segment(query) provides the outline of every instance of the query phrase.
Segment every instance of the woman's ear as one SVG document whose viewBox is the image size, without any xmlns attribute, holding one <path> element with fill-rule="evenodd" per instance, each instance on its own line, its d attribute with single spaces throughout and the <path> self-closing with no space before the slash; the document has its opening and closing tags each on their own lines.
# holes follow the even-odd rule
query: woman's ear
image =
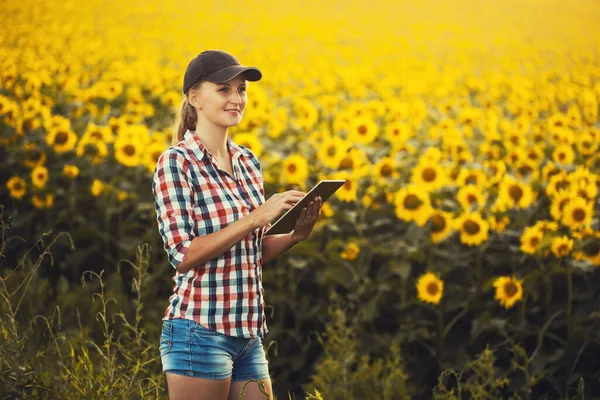
<svg viewBox="0 0 600 400">
<path fill-rule="evenodd" d="M 190 90 L 189 94 L 188 95 L 188 101 L 190 105 L 197 109 L 202 109 L 200 101 L 200 97 L 197 91 L 195 90 Z"/>
</svg>

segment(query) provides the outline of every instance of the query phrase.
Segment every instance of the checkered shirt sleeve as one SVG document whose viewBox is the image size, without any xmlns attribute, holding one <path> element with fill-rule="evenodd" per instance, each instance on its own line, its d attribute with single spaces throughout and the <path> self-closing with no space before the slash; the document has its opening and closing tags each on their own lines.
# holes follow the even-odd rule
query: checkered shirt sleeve
<svg viewBox="0 0 600 400">
<path fill-rule="evenodd" d="M 188 182 L 187 174 L 189 167 L 183 154 L 177 148 L 170 148 L 161 154 L 158 160 L 153 178 L 152 188 L 155 199 L 157 218 L 159 229 L 170 264 L 175 268 L 184 260 L 194 235 L 194 196 L 193 191 Z"/>
</svg>

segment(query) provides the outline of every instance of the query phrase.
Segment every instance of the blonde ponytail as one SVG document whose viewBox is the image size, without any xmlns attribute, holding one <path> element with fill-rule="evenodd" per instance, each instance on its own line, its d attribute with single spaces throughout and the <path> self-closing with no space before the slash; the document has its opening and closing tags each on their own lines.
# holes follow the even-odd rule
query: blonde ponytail
<svg viewBox="0 0 600 400">
<path fill-rule="evenodd" d="M 173 137 L 172 144 L 175 144 L 182 140 L 187 130 L 195 131 L 196 127 L 197 119 L 197 113 L 195 108 L 189 103 L 188 99 L 188 95 L 185 95 L 179 112 L 175 121 L 176 133 Z M 189 91 L 197 89 L 201 82 L 197 82 Z"/>
</svg>

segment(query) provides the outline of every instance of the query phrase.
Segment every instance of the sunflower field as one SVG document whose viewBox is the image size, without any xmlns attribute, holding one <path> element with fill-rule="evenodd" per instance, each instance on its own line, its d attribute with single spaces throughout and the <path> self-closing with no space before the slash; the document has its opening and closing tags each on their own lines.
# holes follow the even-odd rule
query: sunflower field
<svg viewBox="0 0 600 400">
<path fill-rule="evenodd" d="M 475 0 L 279 1 L 78 1 L 0 0 L 0 398 L 168 398 L 158 350 L 161 321 L 171 290 L 173 273 L 158 233 L 151 182 L 157 159 L 173 142 L 174 123 L 183 99 L 181 86 L 187 62 L 204 49 L 223 49 L 262 71 L 263 79 L 248 86 L 248 105 L 241 124 L 228 132 L 233 141 L 251 149 L 262 163 L 266 197 L 292 188 L 307 191 L 320 179 L 346 179 L 346 183 L 325 205 L 311 237 L 263 266 L 269 332 L 264 341 L 274 390 L 278 399 L 489 399 L 503 398 L 584 399 L 600 396 L 600 24 L 600 3 L 587 0 L 509 0 L 498 2 Z"/>
</svg>

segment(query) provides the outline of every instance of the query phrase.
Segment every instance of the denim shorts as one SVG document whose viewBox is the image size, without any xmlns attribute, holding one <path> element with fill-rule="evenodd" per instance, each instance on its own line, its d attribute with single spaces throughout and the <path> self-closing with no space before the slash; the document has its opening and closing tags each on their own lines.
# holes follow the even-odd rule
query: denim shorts
<svg viewBox="0 0 600 400">
<path fill-rule="evenodd" d="M 268 364 L 260 337 L 246 338 L 232 337 L 206 328 L 192 320 L 179 318 L 170 320 L 163 320 L 159 349 L 164 372 L 208 379 L 225 379 L 231 376 L 232 381 L 243 381 L 265 379 L 269 378 Z"/>
</svg>

